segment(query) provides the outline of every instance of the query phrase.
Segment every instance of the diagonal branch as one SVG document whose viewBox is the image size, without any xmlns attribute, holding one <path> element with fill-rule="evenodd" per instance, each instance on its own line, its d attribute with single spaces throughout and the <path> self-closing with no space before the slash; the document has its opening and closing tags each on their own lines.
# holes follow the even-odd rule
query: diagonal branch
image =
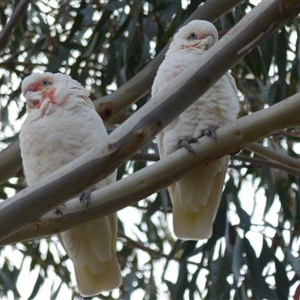
<svg viewBox="0 0 300 300">
<path fill-rule="evenodd" d="M 94 101 L 95 108 L 104 121 L 106 125 L 111 125 L 115 123 L 115 118 L 127 108 L 131 104 L 135 102 L 147 94 L 150 90 L 158 68 L 162 61 L 169 46 L 168 43 L 153 60 L 141 71 L 122 86 L 118 90 L 111 94 Z M 215 21 L 231 9 L 244 1 L 242 0 L 224 1 L 208 0 L 202 5 L 185 21 L 183 25 L 195 19 L 204 19 L 213 22 Z"/>
<path fill-rule="evenodd" d="M 254 47 L 253 41 L 257 36 L 266 32 L 270 33 L 270 26 L 273 30 L 286 23 L 300 12 L 300 4 L 292 0 L 282 0 L 280 1 L 263 2 L 257 6 L 247 15 L 197 62 L 170 83 L 167 89 L 154 97 L 130 118 L 109 135 L 108 139 L 101 144 L 95 147 L 71 163 L 63 167 L 31 186 L 25 189 L 7 201 L 0 203 L 0 218 L 1 222 L 0 239 L 2 240 L 20 229 L 24 226 L 37 220 L 46 213 L 100 180 L 105 178 L 123 162 L 128 159 L 148 142 L 163 128 L 208 90 L 228 69 L 242 57 L 238 52 L 250 44 Z M 258 135 L 263 137 L 271 133 L 267 130 L 270 126 L 263 129 L 252 123 L 252 136 L 256 140 Z M 299 124 L 300 115 L 293 114 L 288 116 L 284 127 L 290 127 Z M 236 128 L 232 128 L 238 139 L 242 137 Z M 31 213 L 24 214 L 24 206 L 27 210 L 32 209 Z M 286 117 L 279 114 L 275 119 Z M 284 113 L 289 107 L 282 107 Z M 257 112 L 256 116 L 260 116 L 262 112 Z M 295 108 L 294 113 L 298 112 L 299 108 Z M 210 151 L 210 155 L 214 155 L 214 151 Z M 116 209 L 122 208 L 116 204 Z M 279 125 L 278 120 L 274 126 Z M 186 98 L 187 90 L 189 97 Z M 158 187 L 162 186 L 160 181 Z"/>
<path fill-rule="evenodd" d="M 120 113 L 128 106 L 139 99 L 144 95 L 149 92 L 158 67 L 164 58 L 164 54 L 167 49 L 167 45 L 150 64 L 148 64 L 144 69 L 113 93 L 93 102 L 95 106 L 105 122 L 109 125 L 114 116 Z M 202 5 L 188 18 L 187 22 L 193 19 L 204 19 L 214 21 L 231 9 L 242 2 L 242 0 L 225 1 L 221 2 L 214 0 L 209 0 Z M 13 176 L 22 168 L 20 156 L 19 141 L 16 141 L 6 148 L 8 152 L 3 156 L 0 152 L 0 183 L 4 182 Z M 127 114 L 124 119 L 127 119 Z M 9 172 L 4 171 L 9 169 Z"/>
<path fill-rule="evenodd" d="M 283 154 L 268 147 L 265 147 L 259 144 L 254 144 L 247 146 L 247 149 L 253 152 L 262 157 L 278 162 L 283 165 L 285 165 L 289 167 L 300 169 L 300 163 L 299 159 L 294 158 L 287 155 Z"/>
<path fill-rule="evenodd" d="M 280 163 L 272 161 L 271 161 L 267 159 L 255 157 L 251 157 L 244 155 L 235 155 L 231 157 L 232 160 L 236 160 L 245 162 L 249 162 L 250 164 L 249 166 L 245 166 L 246 168 L 255 165 L 255 166 L 273 168 L 281 170 L 286 172 L 294 176 L 300 177 L 300 168 L 287 166 L 288 165 Z M 231 167 L 240 167 L 237 165 L 231 165 Z M 246 147 L 249 148 L 249 146 Z M 250 147 L 252 146 L 251 144 Z"/>
<path fill-rule="evenodd" d="M 211 161 L 227 154 L 232 153 L 249 145 L 280 129 L 285 128 L 293 127 L 300 124 L 300 92 L 291 97 L 274 105 L 267 109 L 253 113 L 217 130 L 218 138 L 217 143 L 206 137 L 200 138 L 199 143 L 192 145 L 196 155 L 192 155 L 184 149 L 180 149 L 173 153 L 169 156 L 114 183 L 92 193 L 91 204 L 88 210 L 84 209 L 84 205 L 78 201 L 78 198 L 72 200 L 66 204 L 66 209 L 63 217 L 57 217 L 52 211 L 41 219 L 26 226 L 15 234 L 2 241 L 0 245 L 8 244 L 54 234 L 71 228 L 94 218 L 114 212 L 133 204 L 137 201 L 145 198 L 176 181 L 182 176 Z M 9 226 L 12 226 L 15 220 L 11 220 Z M 52 202 L 54 199 L 47 195 Z M 278 122 L 273 122 L 275 118 Z M 53 186 L 50 181 L 49 186 Z M 43 190 L 46 191 L 46 185 Z"/>
<path fill-rule="evenodd" d="M 4 27 L 0 34 L 0 52 L 5 48 L 14 29 L 18 24 L 21 20 L 24 13 L 26 13 L 30 0 L 21 0 L 7 23 Z"/>
</svg>

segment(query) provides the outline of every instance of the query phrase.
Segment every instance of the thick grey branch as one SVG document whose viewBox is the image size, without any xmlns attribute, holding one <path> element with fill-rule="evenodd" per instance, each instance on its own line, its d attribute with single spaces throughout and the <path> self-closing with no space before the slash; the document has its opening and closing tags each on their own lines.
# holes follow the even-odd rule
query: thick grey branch
<svg viewBox="0 0 300 300">
<path fill-rule="evenodd" d="M 107 125 L 115 124 L 115 117 L 131 104 L 137 101 L 150 91 L 154 79 L 158 68 L 164 58 L 165 53 L 170 45 L 168 43 L 164 48 L 146 67 L 117 90 L 113 93 L 95 101 L 94 102 L 96 109 L 106 124 Z M 204 19 L 213 22 L 215 21 L 231 9 L 244 1 L 242 0 L 224 1 L 208 0 L 202 5 L 187 19 L 183 25 L 194 19 Z"/>
<path fill-rule="evenodd" d="M 17 194 L 8 201 L 0 202 L 0 218 L 1 222 L 0 233 L 1 240 L 17 231 L 24 226 L 37 220 L 46 213 L 93 184 L 106 177 L 122 163 L 129 158 L 149 141 L 163 128 L 204 93 L 235 63 L 240 59 L 239 50 L 243 49 L 260 34 L 268 31 L 271 25 L 274 31 L 277 26 L 283 25 L 300 12 L 300 4 L 292 0 L 281 0 L 283 1 L 262 2 L 241 20 L 231 31 L 206 53 L 198 63 L 193 65 L 184 72 L 169 85 L 167 90 L 154 97 L 130 118 L 109 135 L 108 140 L 95 147 L 71 163 L 58 170 Z M 286 115 L 287 107 L 282 107 L 282 114 L 275 115 L 273 120 L 277 120 L 275 126 L 279 125 L 278 118 L 287 118 L 284 126 L 276 127 L 277 130 L 298 125 L 300 116 L 298 107 L 294 109 L 293 114 Z M 255 117 L 250 136 L 254 141 L 267 135 L 273 132 L 272 121 L 263 128 Z M 224 142 L 224 153 L 228 153 L 231 149 L 238 150 L 236 145 L 229 147 L 227 142 L 219 138 L 220 145 Z M 244 136 L 237 128 L 231 128 L 239 140 Z M 170 183 L 160 180 L 157 189 Z M 214 151 L 209 151 L 209 160 L 216 155 Z M 23 213 L 26 206 L 27 212 L 32 208 L 32 213 Z M 114 203 L 116 209 L 124 207 L 122 202 L 121 207 Z M 252 115 L 261 116 L 262 111 Z M 189 97 L 185 97 L 188 90 Z M 176 172 L 172 168 L 170 172 Z M 185 172 L 186 168 L 180 171 Z"/>
<path fill-rule="evenodd" d="M 94 102 L 95 107 L 104 120 L 108 124 L 115 115 L 118 114 L 118 119 L 121 123 L 127 119 L 128 115 L 122 112 L 125 108 L 145 95 L 150 89 L 158 67 L 163 59 L 168 46 L 166 46 L 154 60 L 150 63 L 140 72 L 115 92 Z M 205 19 L 210 21 L 214 21 L 244 0 L 225 1 L 221 2 L 214 0 L 208 0 L 205 4 L 199 7 L 189 18 L 186 22 L 187 22 L 193 19 Z M 0 183 L 7 181 L 11 177 L 17 174 L 12 171 L 22 169 L 20 157 L 19 141 L 15 141 L 13 146 L 15 151 L 8 153 L 11 157 L 2 156 L 2 152 L 0 153 Z M 4 171 L 1 167 L 4 163 L 7 166 L 13 166 L 9 173 L 3 172 Z M 18 167 L 17 169 L 17 163 L 20 163 Z"/>
<path fill-rule="evenodd" d="M 115 183 L 105 187 L 92 193 L 91 206 L 87 211 L 83 204 L 79 203 L 78 199 L 74 199 L 66 204 L 66 209 L 65 214 L 62 218 L 57 216 L 52 212 L 48 213 L 47 216 L 25 227 L 14 235 L 2 241 L 0 245 L 12 243 L 49 235 L 66 230 L 96 217 L 102 216 L 121 209 L 136 202 L 148 196 L 169 185 L 185 174 L 194 170 L 211 161 L 227 154 L 234 153 L 238 150 L 247 146 L 282 128 L 286 128 L 293 127 L 300 124 L 300 92 L 291 97 L 267 109 L 252 114 L 237 120 L 231 124 L 217 130 L 218 138 L 217 143 L 206 137 L 201 138 L 198 143 L 193 145 L 196 155 L 191 155 L 186 149 L 182 148 L 178 150 L 168 157 L 156 162 L 145 168 Z M 54 199 L 47 195 L 47 196 L 51 201 Z M 49 186 L 54 186 L 50 182 Z M 45 192 L 46 187 L 42 188 Z"/>
</svg>

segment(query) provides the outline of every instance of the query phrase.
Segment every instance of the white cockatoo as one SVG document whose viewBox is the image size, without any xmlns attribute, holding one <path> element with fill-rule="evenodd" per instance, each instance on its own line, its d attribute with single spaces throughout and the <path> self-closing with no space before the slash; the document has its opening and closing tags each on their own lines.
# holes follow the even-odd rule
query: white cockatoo
<svg viewBox="0 0 300 300">
<path fill-rule="evenodd" d="M 175 183 L 168 187 L 173 207 L 173 222 L 174 232 L 177 237 L 184 240 L 196 240 L 209 238 L 212 233 L 212 225 L 218 209 L 221 197 L 224 181 L 229 160 L 229 156 L 225 156 L 210 163 L 184 176 Z M 185 146 L 188 150 L 193 151 L 190 143 L 195 141 L 203 135 L 211 135 L 216 141 L 216 135 L 214 130 L 236 119 L 239 111 L 239 103 L 237 95 L 237 91 L 234 80 L 230 74 L 226 74 L 192 105 L 182 113 L 158 134 L 157 139 L 160 156 L 165 158 L 181 146 Z M 201 20 L 193 20 L 176 33 L 172 42 L 158 71 L 152 87 L 152 97 L 167 88 L 168 83 L 190 66 L 200 59 L 203 54 L 217 42 L 218 38 L 217 30 L 212 23 Z M 188 97 L 188 90 L 186 96 Z"/>
<path fill-rule="evenodd" d="M 96 112 L 87 92 L 80 83 L 74 80 L 69 76 L 61 74 L 43 73 L 35 73 L 24 79 L 22 86 L 22 92 L 27 101 L 27 109 L 28 115 L 23 125 L 20 135 L 20 145 L 25 175 L 28 185 L 32 184 L 70 162 L 98 144 L 107 139 L 107 133 L 100 117 Z M 74 264 L 76 279 L 79 291 L 82 296 L 90 296 L 114 289 L 120 285 L 122 281 L 120 270 L 116 256 L 117 217 L 115 213 L 107 216 L 94 219 L 58 235 L 62 245 Z M 97 184 L 95 188 L 100 188 L 115 181 L 115 172 Z"/>
</svg>

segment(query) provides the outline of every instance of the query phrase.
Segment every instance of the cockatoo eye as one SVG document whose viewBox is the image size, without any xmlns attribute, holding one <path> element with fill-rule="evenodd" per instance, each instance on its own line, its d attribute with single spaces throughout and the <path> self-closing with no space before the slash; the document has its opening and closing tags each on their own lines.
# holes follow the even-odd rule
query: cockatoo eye
<svg viewBox="0 0 300 300">
<path fill-rule="evenodd" d="M 194 40 L 198 39 L 198 38 L 197 34 L 193 33 L 191 33 L 188 38 L 188 40 Z"/>
<path fill-rule="evenodd" d="M 51 83 L 49 81 L 45 80 L 44 79 L 41 83 L 41 85 L 45 87 L 51 85 Z"/>
</svg>

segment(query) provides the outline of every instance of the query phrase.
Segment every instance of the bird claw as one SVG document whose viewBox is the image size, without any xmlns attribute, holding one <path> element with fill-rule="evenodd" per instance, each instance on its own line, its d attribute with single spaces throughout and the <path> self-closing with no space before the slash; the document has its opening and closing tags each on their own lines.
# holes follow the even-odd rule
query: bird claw
<svg viewBox="0 0 300 300">
<path fill-rule="evenodd" d="M 194 150 L 192 146 L 190 144 L 194 143 L 198 143 L 198 139 L 193 137 L 190 138 L 186 140 L 184 140 L 180 142 L 180 146 L 186 148 L 187 150 L 195 155 L 196 155 Z M 216 129 L 219 127 L 209 126 L 207 128 L 202 131 L 202 136 L 207 136 L 214 139 L 215 142 L 217 142 L 217 138 Z"/>
<path fill-rule="evenodd" d="M 94 189 L 88 189 L 83 192 L 81 194 L 79 198 L 80 202 L 84 202 L 85 204 L 85 208 L 88 209 L 88 206 L 91 200 L 91 195 L 92 191 L 96 190 Z"/>
<path fill-rule="evenodd" d="M 185 148 L 186 149 L 190 152 L 194 154 L 195 155 L 196 155 L 194 150 L 190 144 L 192 143 L 196 143 L 197 142 L 198 144 L 198 139 L 192 137 L 186 140 L 181 141 L 180 146 Z"/>
<path fill-rule="evenodd" d="M 202 131 L 202 136 L 206 136 L 211 138 L 214 139 L 215 142 L 217 142 L 217 136 L 216 131 L 217 127 L 209 126 L 207 128 Z"/>
<path fill-rule="evenodd" d="M 67 205 L 63 204 L 61 205 L 54 210 L 56 211 L 54 211 L 56 215 L 63 217 L 64 215 L 63 213 L 66 207 L 66 206 Z"/>
</svg>

